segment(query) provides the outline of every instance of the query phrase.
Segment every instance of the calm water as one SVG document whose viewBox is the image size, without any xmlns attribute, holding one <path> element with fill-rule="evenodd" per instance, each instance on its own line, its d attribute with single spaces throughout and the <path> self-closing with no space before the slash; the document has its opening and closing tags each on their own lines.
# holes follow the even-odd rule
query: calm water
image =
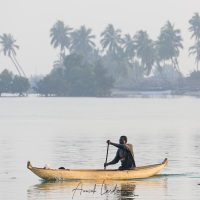
<svg viewBox="0 0 200 200">
<path fill-rule="evenodd" d="M 109 199 L 138 199 L 170 200 L 189 199 L 193 200 L 200 199 L 200 122 L 200 99 L 187 97 L 151 98 L 41 98 L 37 97 L 19 98 L 7 97 L 9 98 L 0 98 L 0 199 L 13 200 L 21 200 L 25 199 L 32 200 L 39 199 L 37 200 L 57 199 L 61 200 L 70 199 L 100 199 L 104 200 Z M 101 168 L 102 170 L 106 155 L 106 140 L 109 139 L 114 142 L 118 142 L 119 137 L 123 134 L 127 135 L 128 139 L 134 146 L 135 157 L 137 165 L 144 165 L 158 163 L 162 162 L 166 156 L 170 164 L 157 175 L 149 179 L 126 181 L 108 181 L 104 182 L 98 181 L 69 182 L 65 181 L 61 182 L 44 182 L 25 167 L 28 160 L 30 160 L 33 166 L 42 167 L 47 163 L 53 168 L 57 168 L 61 166 L 68 168 Z M 82 189 L 90 191 L 96 186 L 96 193 L 91 192 L 73 193 L 78 184 L 82 184 Z M 116 147 L 110 146 L 108 159 L 109 161 L 115 157 Z M 116 168 L 120 165 L 116 165 L 108 168 Z M 106 189 L 111 192 L 105 193 Z"/>
</svg>

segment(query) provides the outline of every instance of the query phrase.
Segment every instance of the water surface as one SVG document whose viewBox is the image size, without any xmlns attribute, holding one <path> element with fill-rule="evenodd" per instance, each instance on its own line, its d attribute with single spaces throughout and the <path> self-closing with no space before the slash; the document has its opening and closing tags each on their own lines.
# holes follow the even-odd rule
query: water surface
<svg viewBox="0 0 200 200">
<path fill-rule="evenodd" d="M 164 199 L 168 200 L 191 199 L 199 199 L 200 181 L 200 163 L 199 159 L 200 151 L 200 103 L 198 98 L 182 97 L 156 98 L 42 98 L 38 97 L 18 98 L 7 97 L 0 99 L 0 198 L 9 200 L 14 199 L 18 200 L 27 199 L 31 200 L 38 199 L 42 200 L 53 199 L 104 199 L 152 199 L 157 200 Z M 137 165 L 146 165 L 162 162 L 166 156 L 169 161 L 168 166 L 161 171 L 158 175 L 148 179 L 125 181 L 107 181 L 103 183 L 102 181 L 81 181 L 82 186 L 85 190 L 92 191 L 96 184 L 96 192 L 91 192 L 73 193 L 73 189 L 81 182 L 67 181 L 69 182 L 44 182 L 25 167 L 28 160 L 30 160 L 33 166 L 42 167 L 48 164 L 53 168 L 57 168 L 61 166 L 68 168 L 94 168 L 103 169 L 103 164 L 105 161 L 107 144 L 105 140 L 109 139 L 114 142 L 118 142 L 120 135 L 127 135 L 129 142 L 134 145 L 135 159 Z M 112 160 L 116 152 L 116 147 L 110 146 L 108 160 Z M 115 165 L 108 168 L 116 168 L 120 165 Z"/>
</svg>

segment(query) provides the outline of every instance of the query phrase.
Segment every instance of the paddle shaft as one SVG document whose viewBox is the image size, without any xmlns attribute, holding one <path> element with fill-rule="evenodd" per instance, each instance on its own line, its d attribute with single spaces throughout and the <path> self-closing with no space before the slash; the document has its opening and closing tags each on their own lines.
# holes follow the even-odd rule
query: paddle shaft
<svg viewBox="0 0 200 200">
<path fill-rule="evenodd" d="M 108 154 L 109 148 L 109 144 L 108 142 L 107 148 L 106 159 L 105 163 L 107 163 Z M 105 171 L 106 167 L 105 165 L 104 169 Z"/>
</svg>

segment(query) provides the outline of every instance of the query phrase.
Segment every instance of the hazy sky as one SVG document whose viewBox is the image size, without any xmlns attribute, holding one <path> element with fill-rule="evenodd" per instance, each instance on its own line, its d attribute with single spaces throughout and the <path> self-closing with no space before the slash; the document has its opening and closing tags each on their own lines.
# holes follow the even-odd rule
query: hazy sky
<svg viewBox="0 0 200 200">
<path fill-rule="evenodd" d="M 51 70 L 53 66 L 53 62 L 58 59 L 59 49 L 54 49 L 50 44 L 50 29 L 59 19 L 67 25 L 77 30 L 82 25 L 92 29 L 92 33 L 97 36 L 97 42 L 99 42 L 99 35 L 109 23 L 113 24 L 115 28 L 121 29 L 123 35 L 127 33 L 133 35 L 140 30 L 146 30 L 151 39 L 157 39 L 161 28 L 168 20 L 176 26 L 174 27 L 180 29 L 182 33 L 184 49 L 181 53 L 179 60 L 181 71 L 185 74 L 187 74 L 195 69 L 194 57 L 188 57 L 188 48 L 195 42 L 190 39 L 190 33 L 188 32 L 189 24 L 188 22 L 195 12 L 200 12 L 199 4 L 200 4 L 199 0 L 0 0 L 0 36 L 4 33 L 11 33 L 16 40 L 20 48 L 17 52 L 17 58 L 19 62 L 28 76 L 33 75 L 48 74 Z M 9 58 L 4 56 L 1 51 L 0 58 L 0 72 L 6 68 L 13 71 L 16 75 L 17 72 Z"/>
</svg>

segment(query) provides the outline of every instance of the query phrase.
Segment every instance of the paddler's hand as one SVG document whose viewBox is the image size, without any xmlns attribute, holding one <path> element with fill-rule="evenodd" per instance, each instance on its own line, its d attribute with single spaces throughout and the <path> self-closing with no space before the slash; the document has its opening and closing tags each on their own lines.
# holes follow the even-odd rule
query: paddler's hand
<svg viewBox="0 0 200 200">
<path fill-rule="evenodd" d="M 107 140 L 107 144 L 111 145 L 110 144 L 110 140 Z"/>
<path fill-rule="evenodd" d="M 109 165 L 108 163 L 104 163 L 104 168 Z"/>
</svg>

